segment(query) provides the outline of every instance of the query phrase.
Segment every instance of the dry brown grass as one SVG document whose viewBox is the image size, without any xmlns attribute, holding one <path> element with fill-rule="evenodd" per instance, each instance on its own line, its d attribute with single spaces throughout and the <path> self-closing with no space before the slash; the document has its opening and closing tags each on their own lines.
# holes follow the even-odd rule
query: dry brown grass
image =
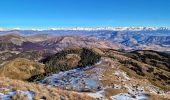
<svg viewBox="0 0 170 100">
<path fill-rule="evenodd" d="M 149 64 L 138 61 L 135 59 L 134 59 L 127 57 L 124 55 L 120 53 L 116 53 L 115 51 L 109 51 L 111 52 L 106 52 L 106 53 L 110 58 L 115 59 L 119 61 L 121 66 L 120 65 L 120 69 L 126 72 L 130 77 L 134 77 L 140 79 L 147 79 L 154 85 L 166 91 L 169 91 L 170 90 L 169 81 L 168 79 L 170 75 L 170 73 L 167 71 L 161 69 L 161 67 L 157 68 L 155 66 L 149 65 Z M 152 71 L 154 72 L 148 72 L 149 68 L 154 70 Z M 167 78 L 164 78 L 164 80 L 162 77 L 167 77 Z M 163 76 L 161 77 L 160 77 L 160 75 L 161 75 Z M 162 74 L 160 73 L 164 73 Z M 155 75 L 156 74 L 158 75 Z"/>
<path fill-rule="evenodd" d="M 61 100 L 59 99 L 64 98 L 66 100 L 95 100 L 95 99 L 86 95 L 82 93 L 75 93 L 77 92 L 63 90 L 52 87 L 45 86 L 32 83 L 24 82 L 22 81 L 9 79 L 4 77 L 0 77 L 0 88 L 7 88 L 11 90 L 12 91 L 30 91 L 34 92 L 34 96 L 33 98 L 34 100 L 38 100 L 42 98 L 46 98 L 46 100 Z M 12 100 L 26 100 L 27 97 L 24 96 L 18 93 L 15 93 L 17 94 L 12 97 Z M 13 88 L 8 88 L 11 87 Z M 2 92 L 1 90 L 0 92 Z"/>
<path fill-rule="evenodd" d="M 15 95 L 11 97 L 11 100 L 28 100 L 27 96 L 22 95 L 17 92 L 16 93 Z"/>
<path fill-rule="evenodd" d="M 118 89 L 108 88 L 104 90 L 105 92 L 104 93 L 105 97 L 109 100 L 112 100 L 110 97 L 114 95 L 116 95 L 120 93 L 127 93 L 127 90 L 122 89 Z"/>
<path fill-rule="evenodd" d="M 161 96 L 155 95 L 150 95 L 148 99 L 149 100 L 170 100 L 170 99 L 162 98 Z"/>
<path fill-rule="evenodd" d="M 44 65 L 37 62 L 32 61 L 24 58 L 17 58 L 15 59 L 10 61 L 5 64 L 1 67 L 0 68 L 0 73 L 1 71 L 0 76 L 3 77 L 8 77 L 13 79 L 26 80 L 30 78 L 35 75 L 37 75 L 43 73 L 44 73 Z"/>
</svg>

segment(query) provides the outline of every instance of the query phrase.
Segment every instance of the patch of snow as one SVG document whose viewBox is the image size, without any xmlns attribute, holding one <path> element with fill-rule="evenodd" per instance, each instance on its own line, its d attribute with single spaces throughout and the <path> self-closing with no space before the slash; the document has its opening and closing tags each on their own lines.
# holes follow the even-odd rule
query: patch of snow
<svg viewBox="0 0 170 100">
<path fill-rule="evenodd" d="M 115 71 L 114 75 L 118 76 L 124 79 L 124 81 L 126 81 L 131 80 L 127 74 L 125 74 L 127 73 L 119 70 L 118 70 L 116 71 Z"/>
<path fill-rule="evenodd" d="M 98 68 L 92 67 L 88 67 L 81 69 L 79 68 L 63 72 L 59 72 L 58 74 L 54 74 L 51 76 L 47 77 L 44 79 L 40 81 L 40 83 L 45 84 L 46 84 L 62 88 L 74 90 L 79 91 L 81 91 L 85 89 L 92 91 L 90 90 L 98 90 L 99 85 L 100 87 L 98 80 L 99 82 L 99 78 L 95 73 L 89 74 L 86 73 L 87 70 L 92 70 L 96 72 L 97 73 L 101 72 L 102 70 Z"/>
<path fill-rule="evenodd" d="M 30 91 L 20 91 L 21 95 L 27 96 L 28 100 L 33 100 L 34 92 Z"/>
<path fill-rule="evenodd" d="M 130 84 L 125 84 L 125 86 L 128 90 L 129 93 L 135 95 L 141 94 L 145 92 L 144 89 L 144 87 Z"/>
<path fill-rule="evenodd" d="M 114 89 L 121 89 L 123 87 L 120 85 L 114 84 Z"/>
<path fill-rule="evenodd" d="M 165 91 L 161 90 L 157 87 L 151 84 L 150 83 L 147 87 L 150 93 L 157 94 L 159 93 L 159 95 L 165 95 L 166 94 Z"/>
<path fill-rule="evenodd" d="M 95 87 L 98 88 L 95 86 L 98 86 L 97 82 L 94 80 L 89 79 L 85 80 L 86 89 L 87 88 L 91 89 L 91 88 Z"/>
<path fill-rule="evenodd" d="M 0 64 L 0 67 L 6 63 L 5 60 L 4 62 Z"/>
<path fill-rule="evenodd" d="M 34 92 L 30 91 L 19 91 L 19 90 L 16 92 L 17 91 L 9 92 L 6 94 L 0 93 L 0 100 L 10 100 L 10 97 L 14 96 L 17 92 L 21 95 L 25 96 L 29 99 L 27 100 L 33 100 Z"/>
<path fill-rule="evenodd" d="M 87 95 L 88 95 L 99 100 L 103 100 L 104 98 L 103 94 L 101 94 L 105 91 L 103 90 L 101 91 L 99 91 L 95 93 L 87 93 Z"/>
<path fill-rule="evenodd" d="M 143 94 L 135 96 L 133 96 L 127 93 L 121 93 L 117 95 L 111 97 L 112 100 L 147 100 L 149 98 Z"/>
<path fill-rule="evenodd" d="M 102 62 L 102 60 L 100 60 L 100 61 L 96 63 L 96 65 L 100 65 Z"/>
<path fill-rule="evenodd" d="M 6 94 L 0 93 L 0 100 L 10 100 L 10 97 L 15 95 L 17 93 L 15 92 L 9 92 Z"/>
</svg>

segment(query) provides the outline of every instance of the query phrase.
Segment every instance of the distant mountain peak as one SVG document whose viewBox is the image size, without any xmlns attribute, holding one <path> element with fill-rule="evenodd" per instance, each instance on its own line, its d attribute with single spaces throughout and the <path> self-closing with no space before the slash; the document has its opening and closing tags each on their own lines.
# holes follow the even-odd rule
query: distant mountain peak
<svg viewBox="0 0 170 100">
<path fill-rule="evenodd" d="M 149 30 L 170 30 L 170 27 L 102 27 L 92 28 L 88 28 L 76 27 L 74 28 L 51 28 L 48 30 L 82 30 L 91 31 L 102 30 L 106 30 L 121 31 L 134 31 Z"/>
<path fill-rule="evenodd" d="M 18 31 L 20 30 L 24 31 L 28 30 L 33 31 L 42 31 L 49 30 L 53 31 L 58 30 L 75 30 L 86 31 L 90 31 L 105 30 L 120 31 L 135 31 L 150 30 L 170 30 L 170 27 L 94 27 L 96 28 L 90 27 L 76 27 L 64 28 L 60 27 L 62 28 L 55 27 L 57 28 L 53 27 L 55 28 L 49 28 L 45 29 L 41 28 L 24 29 L 20 28 L 0 28 L 0 31 L 9 31 L 14 30 Z"/>
</svg>

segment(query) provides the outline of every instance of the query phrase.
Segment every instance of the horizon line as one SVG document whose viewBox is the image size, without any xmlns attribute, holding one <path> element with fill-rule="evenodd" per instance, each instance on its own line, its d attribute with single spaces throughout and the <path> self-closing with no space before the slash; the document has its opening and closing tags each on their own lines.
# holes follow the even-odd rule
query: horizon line
<svg viewBox="0 0 170 100">
<path fill-rule="evenodd" d="M 47 28 L 39 27 L 34 27 L 36 28 L 31 27 L 27 28 L 29 27 L 26 28 L 22 27 L 10 27 L 12 28 L 6 27 L 0 27 L 0 31 L 1 31 L 5 30 L 3 31 L 8 30 L 53 30 L 68 29 L 100 29 L 98 28 L 107 29 L 112 29 L 116 28 L 114 29 L 119 28 L 166 28 L 170 29 L 170 26 L 110 26 L 106 27 L 108 26 L 104 27 L 106 26 L 102 27 L 81 27 L 77 26 L 79 27 L 45 27 Z"/>
</svg>

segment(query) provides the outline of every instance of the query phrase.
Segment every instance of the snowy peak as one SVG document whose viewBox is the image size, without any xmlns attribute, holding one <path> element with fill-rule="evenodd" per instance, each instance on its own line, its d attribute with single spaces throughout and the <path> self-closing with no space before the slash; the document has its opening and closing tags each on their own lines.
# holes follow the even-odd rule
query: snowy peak
<svg viewBox="0 0 170 100">
<path fill-rule="evenodd" d="M 78 27 L 74 28 L 51 28 L 48 30 L 81 30 L 90 31 L 105 30 L 120 31 L 137 31 L 148 30 L 152 30 L 150 31 L 155 30 L 170 30 L 170 28 L 168 27 L 105 27 L 91 28 L 85 28 Z"/>
<path fill-rule="evenodd" d="M 25 31 L 23 30 L 27 31 L 25 30 L 34 31 L 44 31 L 47 30 L 45 31 L 49 30 L 48 31 L 52 30 L 50 31 L 61 30 L 70 30 L 77 31 L 75 30 L 80 31 L 92 31 L 105 30 L 120 31 L 138 31 L 151 30 L 149 31 L 158 30 L 170 30 L 170 27 L 98 27 L 94 28 L 90 27 L 74 27 L 70 28 L 51 28 L 45 29 L 39 28 L 29 29 L 15 28 L 10 28 L 12 29 L 6 28 L 0 28 L 0 31 L 7 31 L 18 30 L 18 31 L 20 30 Z"/>
</svg>

